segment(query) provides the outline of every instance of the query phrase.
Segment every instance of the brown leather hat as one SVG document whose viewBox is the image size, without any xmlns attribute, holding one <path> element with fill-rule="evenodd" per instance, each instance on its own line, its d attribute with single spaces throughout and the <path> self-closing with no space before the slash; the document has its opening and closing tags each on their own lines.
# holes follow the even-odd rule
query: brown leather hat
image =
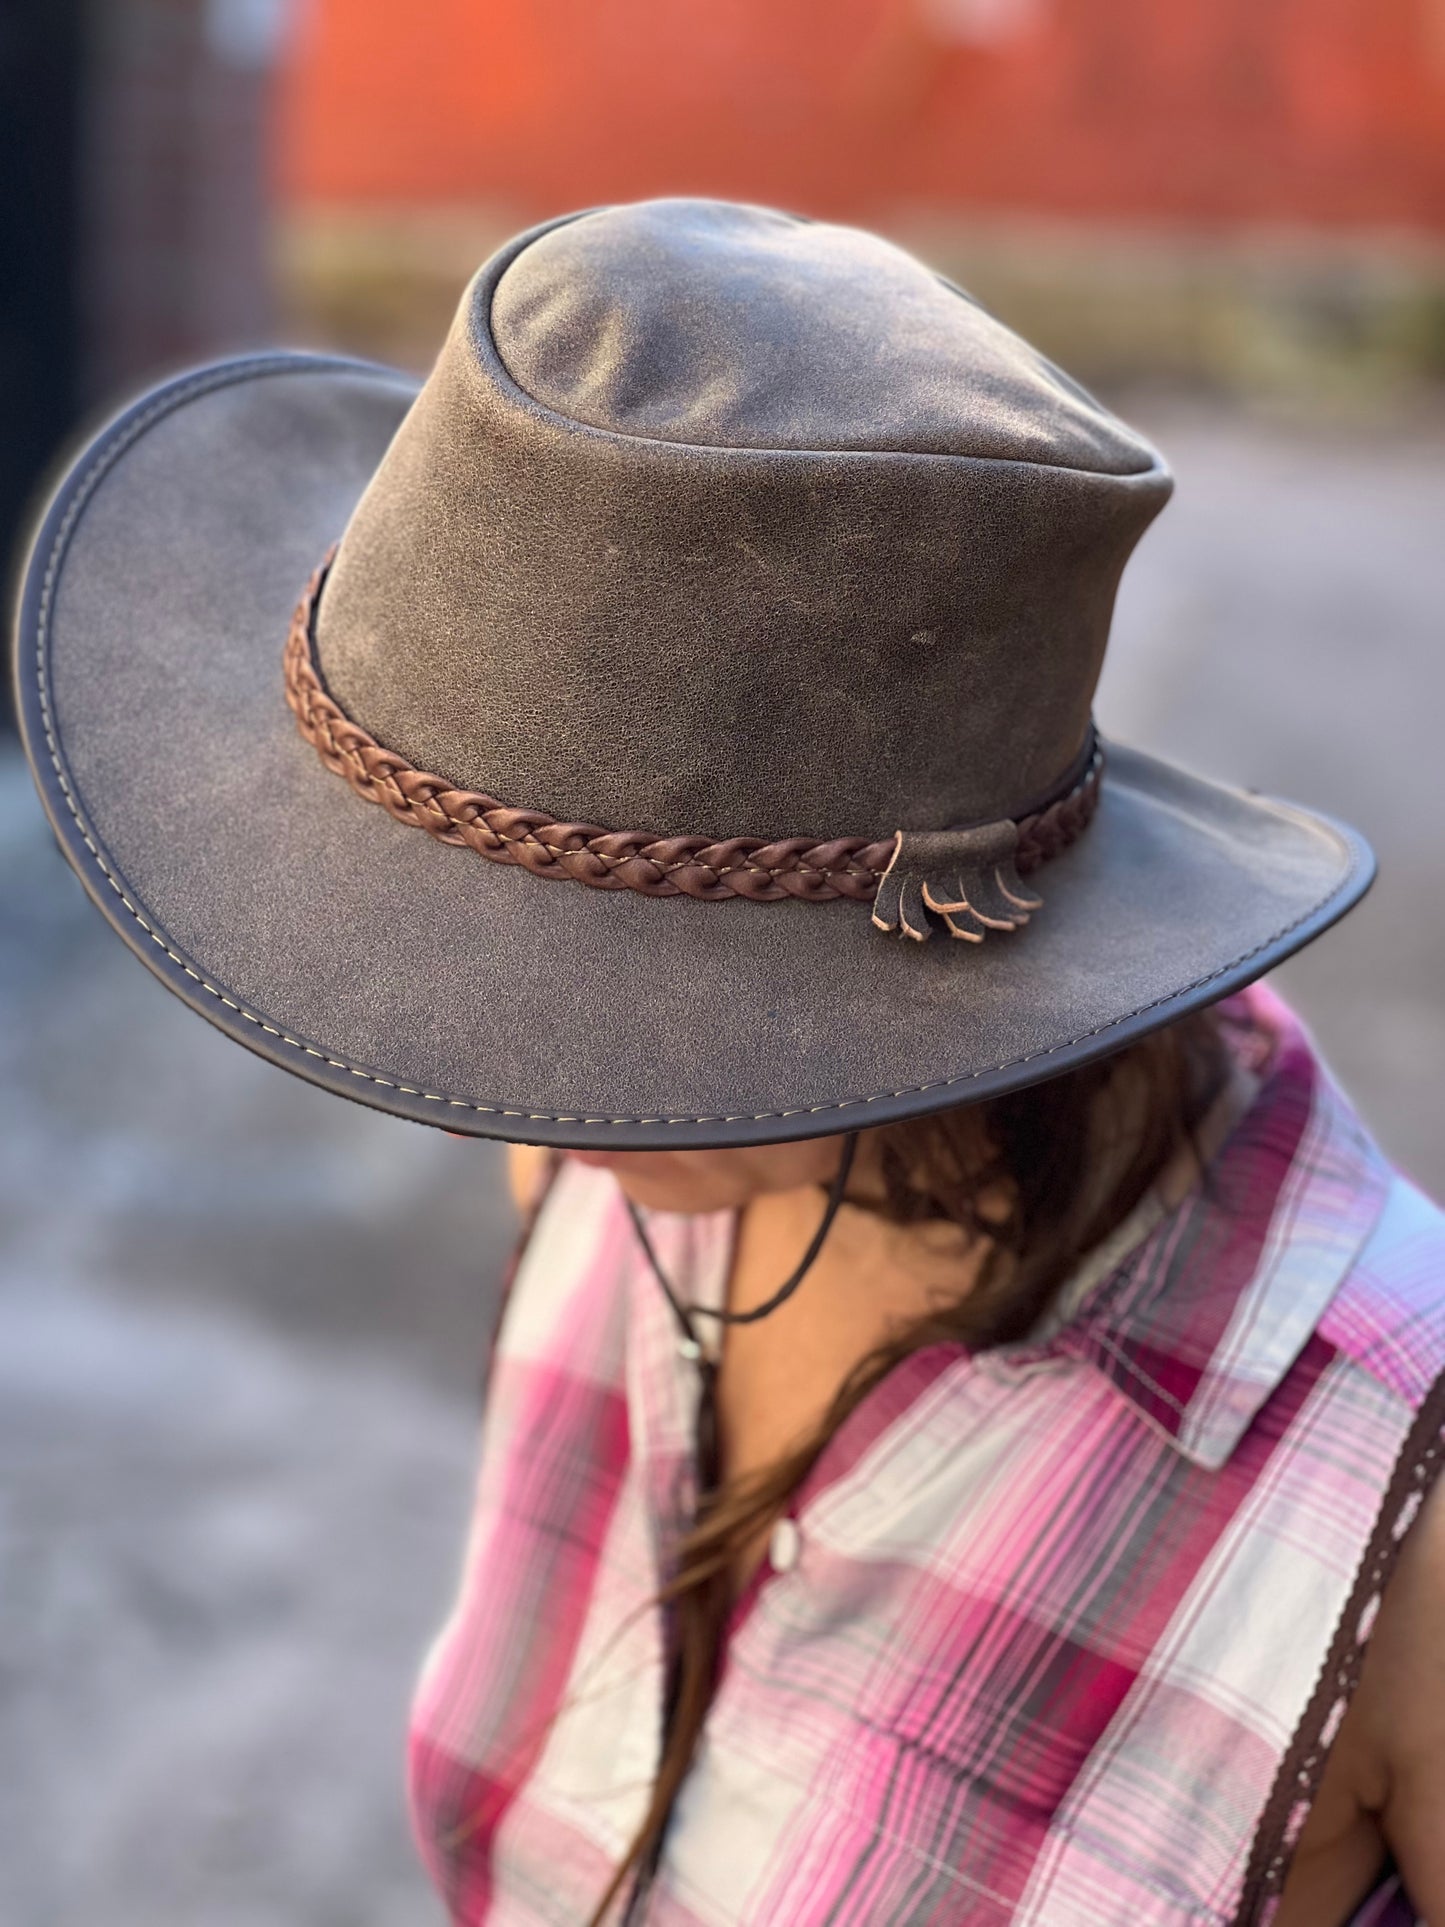
<svg viewBox="0 0 1445 1927">
<path fill-rule="evenodd" d="M 1374 863 L 1356 832 L 1294 806 L 1223 788 L 1096 737 L 1090 712 L 1121 568 L 1172 486 L 1157 451 L 960 291 L 875 236 L 724 202 L 662 201 L 577 214 L 521 235 L 478 272 L 429 381 L 329 356 L 266 354 L 189 373 L 133 405 L 91 443 L 59 486 L 29 557 L 18 623 L 18 705 L 36 777 L 65 850 L 107 918 L 170 988 L 237 1040 L 325 1087 L 410 1118 L 507 1139 L 642 1147 L 763 1142 L 903 1118 L 1036 1081 L 1102 1054 L 1256 977 L 1323 930 L 1364 894 Z"/>
</svg>

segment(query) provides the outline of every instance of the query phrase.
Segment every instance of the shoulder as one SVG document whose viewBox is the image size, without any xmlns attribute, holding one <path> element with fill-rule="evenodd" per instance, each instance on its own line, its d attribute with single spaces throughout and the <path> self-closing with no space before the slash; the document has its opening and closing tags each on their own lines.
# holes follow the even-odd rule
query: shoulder
<svg viewBox="0 0 1445 1927">
<path fill-rule="evenodd" d="M 1383 1207 L 1359 1260 L 1362 1269 L 1409 1280 L 1413 1284 L 1445 1297 L 1445 1278 L 1440 1269 L 1445 1255 L 1445 1211 L 1399 1171 L 1391 1170 Z"/>
<path fill-rule="evenodd" d="M 547 1179 L 558 1155 L 547 1147 L 524 1144 L 512 1144 L 507 1147 L 507 1175 L 510 1192 L 516 1208 L 525 1215 L 531 1212 L 539 1202 Z"/>
<path fill-rule="evenodd" d="M 1322 1336 L 1403 1402 L 1411 1411 L 1418 1411 L 1445 1367 L 1445 1213 L 1402 1175 L 1390 1173 L 1379 1213 L 1319 1322 Z"/>
<path fill-rule="evenodd" d="M 1440 1826 L 1441 1790 L 1445 1785 L 1445 1482 L 1439 1479 L 1407 1534 L 1369 1642 L 1357 1696 L 1363 1758 L 1368 1764 L 1361 1795 L 1374 1809 L 1416 1911 L 1428 1919 L 1445 1919 L 1445 1831 Z"/>
<path fill-rule="evenodd" d="M 1445 1833 L 1439 1826 L 1441 1788 L 1445 1786 L 1445 1479 L 1440 1476 L 1445 1460 L 1445 1212 L 1400 1173 L 1390 1171 L 1379 1214 L 1320 1323 L 1320 1332 L 1393 1400 L 1404 1435 L 1374 1536 L 1388 1571 L 1380 1594 L 1366 1600 L 1356 1638 L 1366 1642 L 1359 1677 L 1341 1739 L 1356 1809 L 1369 1815 L 1385 1838 L 1417 1915 L 1445 1921 Z"/>
</svg>

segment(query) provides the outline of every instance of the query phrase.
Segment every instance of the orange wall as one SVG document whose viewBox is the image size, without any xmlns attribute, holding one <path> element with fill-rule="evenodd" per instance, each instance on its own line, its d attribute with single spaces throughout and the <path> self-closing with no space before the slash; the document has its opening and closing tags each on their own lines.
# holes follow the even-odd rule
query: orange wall
<svg viewBox="0 0 1445 1927">
<path fill-rule="evenodd" d="M 1222 223 L 1278 220 L 1445 230 L 1445 0 L 412 0 L 307 0 L 283 84 L 281 163 L 284 192 L 302 202 L 499 202 L 536 212 L 667 191 L 704 191 L 852 217 L 919 205 Z"/>
</svg>

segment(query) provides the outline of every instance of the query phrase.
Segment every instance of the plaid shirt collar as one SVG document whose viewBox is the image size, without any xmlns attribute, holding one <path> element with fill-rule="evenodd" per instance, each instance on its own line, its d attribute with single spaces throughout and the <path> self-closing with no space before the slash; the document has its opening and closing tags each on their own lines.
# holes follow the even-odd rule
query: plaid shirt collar
<svg viewBox="0 0 1445 1927">
<path fill-rule="evenodd" d="M 1390 1169 L 1316 1055 L 1300 1021 L 1273 992 L 1257 984 L 1220 1006 L 1241 1062 L 1257 1074 L 1257 1090 L 1183 1201 L 1166 1211 L 1153 1196 L 1089 1259 L 1032 1336 L 975 1353 L 967 1367 L 1004 1380 L 1071 1359 L 1092 1365 L 1181 1455 L 1210 1470 L 1220 1469 L 1308 1341 L 1376 1225 L 1390 1185 Z M 676 1469 L 692 1453 L 693 1368 L 678 1361 L 675 1330 L 649 1270 L 632 1252 L 633 1334 L 628 1366 L 637 1448 L 655 1467 L 660 1515 Z M 847 1419 L 801 1486 L 799 1497 L 815 1498 L 849 1472 L 918 1401 L 947 1394 L 943 1383 L 960 1363 L 958 1345 L 927 1345 L 898 1364 Z M 731 1213 L 699 1218 L 657 1213 L 650 1226 L 669 1276 L 688 1279 L 695 1304 L 722 1304 L 728 1271 Z"/>
<path fill-rule="evenodd" d="M 1084 1359 L 1102 1373 L 1149 1423 L 1167 1434 L 1181 1453 L 1207 1468 L 1220 1468 L 1302 1349 L 1380 1217 L 1390 1178 L 1388 1166 L 1313 1051 L 1302 1025 L 1273 993 L 1257 984 L 1229 1005 L 1231 1017 L 1269 1047 L 1257 1096 L 1229 1134 L 1199 1183 L 1085 1293 L 1070 1317 L 1045 1338 L 1003 1348 L 1005 1369 L 1052 1357 Z"/>
</svg>

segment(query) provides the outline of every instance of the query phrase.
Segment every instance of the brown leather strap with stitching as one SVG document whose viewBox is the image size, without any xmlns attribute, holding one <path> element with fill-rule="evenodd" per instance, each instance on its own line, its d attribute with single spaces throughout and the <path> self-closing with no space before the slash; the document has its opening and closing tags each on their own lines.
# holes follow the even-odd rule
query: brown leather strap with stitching
<svg viewBox="0 0 1445 1927">
<path fill-rule="evenodd" d="M 458 789 L 440 777 L 418 771 L 350 720 L 326 691 L 313 659 L 313 610 L 334 550 L 312 576 L 294 612 L 284 658 L 286 696 L 302 734 L 330 770 L 344 777 L 358 795 L 444 843 L 467 846 L 490 861 L 523 865 L 535 875 L 655 896 L 685 894 L 699 899 L 744 898 L 754 901 L 872 899 L 894 851 L 894 837 L 772 840 L 754 837 L 657 836 L 647 831 L 608 831 L 595 825 L 561 822 L 542 812 L 511 807 L 485 794 Z M 1087 768 L 1066 794 L 1020 821 L 1015 867 L 1025 875 L 1069 846 L 1089 823 L 1097 805 L 1104 753 L 1097 743 Z"/>
</svg>

